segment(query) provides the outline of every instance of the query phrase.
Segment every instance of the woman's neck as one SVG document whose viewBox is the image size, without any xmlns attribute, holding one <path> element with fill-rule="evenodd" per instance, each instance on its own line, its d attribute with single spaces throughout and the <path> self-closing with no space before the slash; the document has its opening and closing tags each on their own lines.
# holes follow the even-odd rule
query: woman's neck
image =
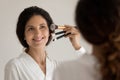
<svg viewBox="0 0 120 80">
<path fill-rule="evenodd" d="M 29 48 L 28 53 L 37 63 L 45 75 L 46 75 L 46 53 L 45 49 L 39 49 Z"/>
<path fill-rule="evenodd" d="M 37 49 L 31 48 L 28 50 L 28 54 L 39 64 L 44 64 L 46 61 L 46 53 L 45 49 Z"/>
</svg>

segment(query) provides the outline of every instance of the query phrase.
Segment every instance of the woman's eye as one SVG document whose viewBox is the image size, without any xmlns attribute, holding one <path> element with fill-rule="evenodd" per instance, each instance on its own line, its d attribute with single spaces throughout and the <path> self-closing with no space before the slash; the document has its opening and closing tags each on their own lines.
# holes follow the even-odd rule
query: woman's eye
<svg viewBox="0 0 120 80">
<path fill-rule="evenodd" d="M 33 29 L 34 28 L 29 28 L 28 31 L 32 31 Z"/>
<path fill-rule="evenodd" d="M 41 29 L 45 28 L 45 26 L 40 26 L 40 30 Z"/>
</svg>

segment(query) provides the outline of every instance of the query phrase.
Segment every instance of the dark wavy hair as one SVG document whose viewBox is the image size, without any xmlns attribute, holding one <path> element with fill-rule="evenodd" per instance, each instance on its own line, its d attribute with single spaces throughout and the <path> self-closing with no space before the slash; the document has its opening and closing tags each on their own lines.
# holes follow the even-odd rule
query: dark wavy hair
<svg viewBox="0 0 120 80">
<path fill-rule="evenodd" d="M 46 21 L 49 29 L 49 34 L 53 33 L 52 32 L 50 29 L 50 25 L 53 24 L 53 21 L 51 17 L 48 12 L 43 9 L 36 6 L 32 6 L 32 7 L 25 8 L 21 13 L 19 16 L 17 24 L 16 33 L 19 40 L 22 45 L 26 48 L 28 48 L 29 47 L 26 41 L 25 39 L 24 41 L 25 35 L 24 36 L 25 32 L 24 34 L 25 31 L 25 26 L 28 21 L 31 17 L 35 15 L 39 15 L 43 17 Z M 48 45 L 52 38 L 52 37 L 50 34 L 48 41 L 46 45 Z"/>
<path fill-rule="evenodd" d="M 98 60 L 100 64 L 100 72 L 102 76 L 102 80 L 120 80 L 120 15 L 119 17 L 120 10 L 119 12 L 120 6 L 119 7 L 120 2 L 117 0 L 79 0 L 79 1 L 76 7 L 76 13 L 75 20 L 78 27 L 81 33 L 86 40 L 93 45 L 99 46 L 103 45 L 102 52 L 101 54 L 95 53 L 94 55 Z M 117 39 L 119 36 L 119 40 Z"/>
</svg>

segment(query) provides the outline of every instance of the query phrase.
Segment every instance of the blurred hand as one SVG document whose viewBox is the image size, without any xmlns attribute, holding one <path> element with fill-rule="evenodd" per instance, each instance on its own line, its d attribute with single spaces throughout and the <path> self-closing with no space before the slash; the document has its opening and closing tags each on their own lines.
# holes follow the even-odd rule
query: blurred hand
<svg viewBox="0 0 120 80">
<path fill-rule="evenodd" d="M 82 47 L 80 46 L 80 33 L 79 30 L 75 27 L 74 26 L 70 26 L 70 25 L 64 25 L 66 27 L 63 30 L 66 31 L 65 35 L 66 34 L 66 36 L 65 37 L 69 37 L 70 42 L 72 43 L 73 47 L 75 48 L 75 50 L 78 50 L 79 49 Z M 68 35 L 67 35 L 68 34 Z"/>
</svg>

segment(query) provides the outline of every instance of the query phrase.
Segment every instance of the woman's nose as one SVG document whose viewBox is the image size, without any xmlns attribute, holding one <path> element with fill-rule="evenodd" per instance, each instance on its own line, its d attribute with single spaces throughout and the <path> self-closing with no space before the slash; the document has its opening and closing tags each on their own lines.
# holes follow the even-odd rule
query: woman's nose
<svg viewBox="0 0 120 80">
<path fill-rule="evenodd" d="M 42 32 L 38 29 L 35 30 L 35 35 L 40 35 L 41 33 Z"/>
</svg>

